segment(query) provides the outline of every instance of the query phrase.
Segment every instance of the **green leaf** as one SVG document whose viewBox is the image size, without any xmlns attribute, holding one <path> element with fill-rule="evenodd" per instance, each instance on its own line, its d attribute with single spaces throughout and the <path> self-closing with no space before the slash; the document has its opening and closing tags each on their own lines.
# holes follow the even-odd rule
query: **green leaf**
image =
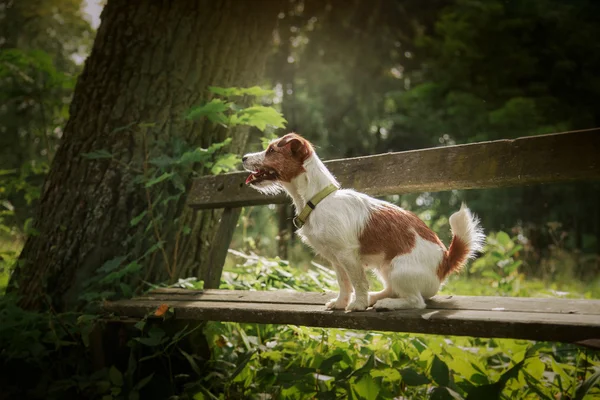
<svg viewBox="0 0 600 400">
<path fill-rule="evenodd" d="M 201 377 L 204 375 L 194 359 L 193 356 L 187 353 L 181 349 L 179 349 L 182 354 L 186 359 L 196 374 Z"/>
<path fill-rule="evenodd" d="M 463 398 L 457 393 L 446 387 L 436 387 L 431 390 L 429 396 L 429 400 L 459 400 Z"/>
<path fill-rule="evenodd" d="M 600 368 L 594 367 L 596 372 L 582 383 L 577 389 L 576 394 L 574 400 L 583 400 L 587 393 L 599 383 L 600 383 Z"/>
<path fill-rule="evenodd" d="M 84 158 L 89 159 L 109 159 L 113 157 L 111 153 L 106 150 L 99 150 L 91 152 L 87 153 L 83 153 L 81 156 Z"/>
<path fill-rule="evenodd" d="M 210 160 L 210 155 L 206 149 L 196 148 L 196 149 L 184 153 L 176 162 L 179 165 L 187 165 L 200 162 L 204 162 Z"/>
<path fill-rule="evenodd" d="M 228 153 L 218 158 L 211 169 L 212 174 L 216 175 L 222 172 L 228 172 L 234 170 L 241 161 L 240 157 L 237 155 Z"/>
<path fill-rule="evenodd" d="M 146 216 L 147 212 L 147 210 L 145 210 L 137 216 L 133 218 L 130 222 L 130 226 L 135 226 Z"/>
<path fill-rule="evenodd" d="M 537 395 L 539 399 L 544 400 L 555 400 L 552 396 L 543 392 L 538 386 L 544 386 L 543 381 L 539 380 L 531 376 L 524 368 L 523 372 L 527 385 L 529 386 L 528 389 Z"/>
<path fill-rule="evenodd" d="M 147 346 L 152 347 L 157 346 L 165 340 L 169 340 L 165 336 L 165 332 L 157 327 L 152 327 L 148 333 L 148 337 L 140 338 L 135 338 L 136 341 Z"/>
<path fill-rule="evenodd" d="M 510 236 L 505 232 L 501 231 L 496 234 L 496 239 L 504 248 L 508 248 L 511 243 L 512 245 L 512 242 Z"/>
<path fill-rule="evenodd" d="M 145 258 L 153 253 L 162 247 L 164 243 L 164 241 L 160 241 L 162 242 L 158 242 L 151 246 L 140 258 L 140 260 Z"/>
<path fill-rule="evenodd" d="M 140 390 L 150 382 L 154 375 L 154 373 L 152 373 L 138 382 L 134 387 L 133 389 L 134 391 L 138 391 Z"/>
<path fill-rule="evenodd" d="M 324 360 L 321 364 L 319 368 L 320 371 L 323 372 L 327 373 L 331 371 L 334 364 L 342 360 L 344 355 L 340 354 L 336 354 Z"/>
<path fill-rule="evenodd" d="M 110 272 L 116 269 L 121 266 L 122 262 L 126 260 L 127 256 L 119 256 L 105 262 L 97 271 L 97 272 L 104 273 Z"/>
<path fill-rule="evenodd" d="M 369 374 L 365 374 L 352 385 L 353 390 L 361 399 L 372 400 L 376 400 L 378 397 L 380 391 L 380 387 L 376 382 Z"/>
<path fill-rule="evenodd" d="M 373 353 L 371 353 L 369 357 L 363 366 L 357 370 L 353 372 L 353 375 L 359 377 L 362 375 L 367 374 L 374 368 L 375 364 L 375 358 Z"/>
<path fill-rule="evenodd" d="M 109 378 L 112 384 L 116 386 L 122 387 L 123 385 L 123 376 L 121 372 L 114 366 L 112 366 L 109 370 Z"/>
<path fill-rule="evenodd" d="M 522 245 L 518 244 L 517 244 L 509 251 L 506 254 L 507 257 L 511 257 L 516 253 L 524 248 Z"/>
<path fill-rule="evenodd" d="M 120 282 L 119 285 L 123 294 L 126 298 L 129 298 L 133 296 L 133 291 L 130 285 Z"/>
<path fill-rule="evenodd" d="M 243 94 L 249 96 L 263 97 L 264 96 L 271 96 L 275 93 L 274 92 L 273 90 L 264 89 L 258 86 L 253 86 L 253 87 L 242 89 Z"/>
<path fill-rule="evenodd" d="M 409 386 L 419 386 L 427 384 L 431 382 L 425 375 L 421 374 L 410 368 L 406 368 L 399 371 L 405 384 Z"/>
<path fill-rule="evenodd" d="M 143 331 L 144 328 L 146 324 L 146 321 L 144 320 L 140 320 L 142 321 L 139 321 L 133 326 L 137 329 L 141 331 Z"/>
<path fill-rule="evenodd" d="M 244 369 L 250 360 L 254 355 L 256 353 L 256 349 L 248 352 L 242 360 L 238 362 L 236 369 L 233 371 L 229 379 L 230 382 L 234 381 L 235 377 L 237 377 Z"/>
<path fill-rule="evenodd" d="M 212 99 L 211 101 L 201 106 L 193 108 L 187 115 L 186 118 L 192 120 L 198 119 L 202 117 L 205 117 L 214 122 L 223 124 L 227 124 L 228 119 L 223 113 L 229 109 L 229 104 L 220 99 Z"/>
<path fill-rule="evenodd" d="M 225 97 L 240 95 L 239 92 L 240 88 L 233 87 L 229 88 L 225 88 L 219 87 L 210 86 L 209 89 L 212 93 Z"/>
<path fill-rule="evenodd" d="M 110 282 L 118 280 L 127 275 L 132 274 L 142 269 L 142 265 L 134 261 L 125 266 L 124 268 L 118 271 L 114 271 L 100 280 L 100 283 L 104 284 Z"/>
<path fill-rule="evenodd" d="M 147 161 L 151 164 L 160 168 L 165 168 L 174 165 L 177 161 L 171 157 L 168 156 L 163 154 L 163 155 L 158 156 Z"/>
<path fill-rule="evenodd" d="M 380 377 L 381 377 L 390 382 L 395 382 L 400 380 L 401 376 L 397 369 L 393 368 L 384 368 L 386 369 L 381 369 L 371 370 L 370 375 L 375 378 Z"/>
<path fill-rule="evenodd" d="M 217 151 L 228 145 L 232 142 L 232 138 L 230 137 L 224 140 L 224 141 L 211 144 L 205 151 L 209 154 L 213 154 Z"/>
<path fill-rule="evenodd" d="M 482 399 L 489 400 L 493 400 L 500 399 L 500 395 L 503 389 L 503 385 L 498 382 L 495 383 L 479 386 L 472 389 L 468 392 L 467 400 L 478 400 Z"/>
<path fill-rule="evenodd" d="M 152 179 L 145 183 L 145 187 L 147 188 L 152 186 L 165 180 L 168 179 L 174 175 L 174 173 L 163 173 L 163 174 L 157 177 Z"/>
<path fill-rule="evenodd" d="M 264 131 L 268 125 L 277 128 L 284 128 L 287 122 L 279 112 L 272 107 L 258 106 L 254 106 L 245 109 L 232 116 L 230 120 L 230 125 L 246 125 L 253 126 L 262 131 Z"/>
<path fill-rule="evenodd" d="M 411 340 L 411 344 L 417 349 L 419 353 L 421 353 L 427 349 L 427 345 L 420 340 L 422 339 L 416 338 L 415 338 Z"/>
<path fill-rule="evenodd" d="M 436 355 L 433 360 L 431 370 L 431 375 L 433 379 L 438 385 L 443 386 L 448 386 L 450 380 L 450 376 L 449 369 L 446 363 L 443 361 Z"/>
<path fill-rule="evenodd" d="M 492 384 L 484 385 L 476 387 L 469 391 L 467 398 L 467 400 L 477 399 L 481 399 L 483 398 L 492 400 L 500 398 L 500 395 L 504 389 L 508 380 L 518 377 L 519 372 L 523 367 L 525 363 L 525 359 L 524 359 L 502 374 L 498 381 Z"/>
</svg>

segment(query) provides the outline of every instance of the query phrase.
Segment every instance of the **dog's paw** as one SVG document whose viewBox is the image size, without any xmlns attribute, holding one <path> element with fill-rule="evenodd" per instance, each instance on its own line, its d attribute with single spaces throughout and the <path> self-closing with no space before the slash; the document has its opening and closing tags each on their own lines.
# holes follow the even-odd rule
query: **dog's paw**
<svg viewBox="0 0 600 400">
<path fill-rule="evenodd" d="M 335 298 L 337 299 L 333 299 L 326 303 L 326 309 L 331 310 L 341 310 L 345 309 L 349 302 L 349 299 L 343 299 Z"/>
<path fill-rule="evenodd" d="M 387 298 L 385 299 L 381 299 L 376 302 L 372 307 L 376 310 L 381 310 L 383 311 L 388 310 L 392 310 L 396 308 L 397 308 L 397 304 L 395 304 L 397 299 L 391 299 Z"/>
<path fill-rule="evenodd" d="M 368 300 L 364 300 L 360 301 L 354 300 L 346 307 L 346 311 L 363 311 L 367 309 L 368 305 Z"/>
</svg>

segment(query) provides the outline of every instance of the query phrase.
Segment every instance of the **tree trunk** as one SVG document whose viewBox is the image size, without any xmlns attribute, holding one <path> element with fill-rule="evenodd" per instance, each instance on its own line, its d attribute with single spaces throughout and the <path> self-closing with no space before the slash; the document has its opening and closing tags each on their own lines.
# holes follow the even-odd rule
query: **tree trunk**
<svg viewBox="0 0 600 400">
<path fill-rule="evenodd" d="M 36 221 L 38 234 L 29 238 L 21 255 L 20 263 L 11 280 L 11 289 L 23 296 L 22 306 L 39 309 L 48 294 L 57 310 L 74 307 L 85 282 L 107 261 L 119 256 L 127 256 L 126 262 L 139 259 L 153 241 L 137 239 L 146 231 L 152 232 L 154 243 L 162 240 L 163 246 L 143 262 L 143 276 L 146 281 L 156 282 L 191 276 L 202 276 L 201 265 L 206 256 L 220 216 L 219 210 L 195 213 L 185 207 L 185 195 L 163 204 L 169 193 L 155 192 L 139 184 L 140 177 L 148 167 L 148 161 L 180 143 L 195 147 L 205 147 L 225 139 L 229 132 L 205 121 L 192 122 L 183 118 L 192 106 L 207 100 L 209 86 L 252 86 L 260 83 L 271 37 L 279 9 L 279 0 L 211 0 L 197 1 L 173 0 L 132 2 L 121 0 L 109 0 L 102 14 L 102 21 L 90 56 L 75 89 L 70 118 L 44 188 Z M 240 153 L 245 146 L 247 131 L 235 130 L 229 151 Z M 102 150 L 110 152 L 114 159 L 86 159 L 81 155 Z M 147 215 L 135 226 L 130 221 L 145 211 Z M 164 222 L 158 232 L 153 228 L 159 225 L 157 218 Z M 183 183 L 188 188 L 190 180 L 188 176 Z"/>
</svg>

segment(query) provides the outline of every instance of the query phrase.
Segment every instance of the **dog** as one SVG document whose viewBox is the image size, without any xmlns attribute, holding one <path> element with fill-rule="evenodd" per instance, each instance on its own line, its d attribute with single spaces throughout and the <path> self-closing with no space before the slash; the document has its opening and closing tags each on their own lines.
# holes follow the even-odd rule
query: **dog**
<svg viewBox="0 0 600 400">
<path fill-rule="evenodd" d="M 340 290 L 338 297 L 326 303 L 327 309 L 344 309 L 348 311 L 362 311 L 370 307 L 387 310 L 406 309 L 422 309 L 426 307 L 425 300 L 434 296 L 449 274 L 457 271 L 483 247 L 484 235 L 478 219 L 464 204 L 449 220 L 453 237 L 448 249 L 425 223 L 414 214 L 395 205 L 349 189 L 341 189 L 339 183 L 318 157 L 311 143 L 296 133 L 291 133 L 271 142 L 265 151 L 247 154 L 242 157 L 243 167 L 250 173 L 245 183 L 263 193 L 273 195 L 284 190 L 291 197 L 296 209 L 295 225 L 302 240 L 328 261 L 335 270 Z M 382 291 L 370 293 L 366 272 L 369 268 L 374 270 L 384 287 Z"/>
</svg>

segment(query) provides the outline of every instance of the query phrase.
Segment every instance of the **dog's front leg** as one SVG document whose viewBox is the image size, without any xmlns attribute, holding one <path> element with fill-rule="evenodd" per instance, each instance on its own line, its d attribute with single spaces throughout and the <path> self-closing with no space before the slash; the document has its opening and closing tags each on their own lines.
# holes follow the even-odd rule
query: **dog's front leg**
<svg viewBox="0 0 600 400">
<path fill-rule="evenodd" d="M 350 256 L 339 260 L 342 262 L 347 274 L 354 289 L 354 299 L 346 308 L 347 311 L 361 311 L 366 310 L 369 304 L 369 284 L 364 270 L 358 258 L 355 258 Z"/>
<path fill-rule="evenodd" d="M 338 297 L 326 303 L 326 309 L 345 309 L 349 304 L 352 292 L 352 285 L 347 273 L 344 268 L 334 263 L 331 263 L 335 270 L 338 283 L 340 289 Z"/>
</svg>

